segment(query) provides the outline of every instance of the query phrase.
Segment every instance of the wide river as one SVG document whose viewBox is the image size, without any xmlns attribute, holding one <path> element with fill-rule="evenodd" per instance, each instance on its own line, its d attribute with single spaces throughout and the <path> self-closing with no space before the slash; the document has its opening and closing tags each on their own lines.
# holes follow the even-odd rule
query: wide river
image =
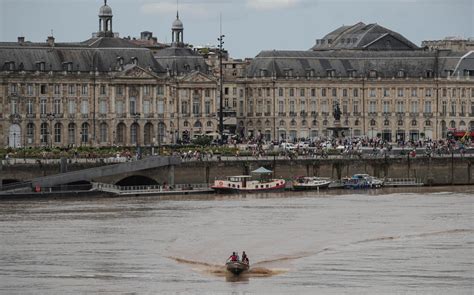
<svg viewBox="0 0 474 295">
<path fill-rule="evenodd" d="M 368 191 L 340 191 L 233 196 L 210 195 L 169 197 L 21 200 L 0 200 L 0 294 L 117 294 L 325 294 L 329 293 L 368 294 L 472 294 L 474 289 L 474 186 L 461 187 L 421 188 Z M 252 268 L 249 273 L 237 278 L 226 273 L 223 264 L 232 251 L 248 252 Z"/>
</svg>

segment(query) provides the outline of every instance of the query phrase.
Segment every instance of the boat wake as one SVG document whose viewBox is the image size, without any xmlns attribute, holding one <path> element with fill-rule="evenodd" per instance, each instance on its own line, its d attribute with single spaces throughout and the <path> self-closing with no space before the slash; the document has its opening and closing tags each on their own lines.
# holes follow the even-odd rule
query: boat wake
<svg viewBox="0 0 474 295">
<path fill-rule="evenodd" d="M 294 254 L 260 261 L 253 263 L 249 271 L 244 273 L 237 277 L 227 271 L 225 266 L 223 265 L 185 259 L 177 257 L 167 257 L 180 263 L 194 266 L 194 270 L 204 273 L 220 277 L 225 277 L 229 281 L 245 281 L 252 277 L 269 277 L 282 274 L 288 272 L 290 269 L 273 268 L 269 268 L 273 265 L 287 261 L 296 260 L 324 253 L 330 251 L 340 251 L 345 247 L 362 244 L 383 241 L 391 241 L 401 239 L 407 239 L 420 238 L 441 235 L 463 234 L 468 233 L 473 233 L 474 229 L 454 229 L 450 230 L 401 235 L 383 236 L 356 241 L 346 244 L 336 245 L 333 247 L 326 247 L 318 250 L 301 252 Z"/>
<path fill-rule="evenodd" d="M 194 266 L 194 270 L 220 277 L 225 277 L 233 281 L 232 277 L 236 277 L 228 271 L 224 265 L 220 265 L 199 261 L 190 260 L 182 258 L 176 257 L 167 257 L 170 259 L 174 260 L 179 263 L 183 264 L 192 265 Z M 246 272 L 240 275 L 240 279 L 235 281 L 243 280 L 247 280 L 252 277 L 269 277 L 277 275 L 282 274 L 289 270 L 283 269 L 271 269 L 263 267 L 250 267 L 249 271 Z M 258 263 L 254 264 L 257 265 Z"/>
</svg>

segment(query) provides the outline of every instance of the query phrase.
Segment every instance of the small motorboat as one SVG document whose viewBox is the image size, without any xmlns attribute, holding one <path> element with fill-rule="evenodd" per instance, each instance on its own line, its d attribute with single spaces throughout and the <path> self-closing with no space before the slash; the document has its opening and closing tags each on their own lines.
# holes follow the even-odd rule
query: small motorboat
<svg viewBox="0 0 474 295">
<path fill-rule="evenodd" d="M 239 261 L 227 261 L 226 264 L 226 268 L 227 270 L 235 275 L 240 275 L 241 273 L 249 270 L 249 264 Z"/>
<path fill-rule="evenodd" d="M 292 186 L 293 190 L 311 190 L 324 188 L 328 188 L 332 181 L 330 178 L 318 177 L 307 177 L 303 176 L 297 178 L 292 182 Z"/>
<path fill-rule="evenodd" d="M 371 176 L 367 174 L 355 174 L 348 180 L 344 183 L 345 188 L 354 189 L 375 188 L 379 188 L 383 186 L 384 185 L 384 181 L 375 177 Z"/>
</svg>

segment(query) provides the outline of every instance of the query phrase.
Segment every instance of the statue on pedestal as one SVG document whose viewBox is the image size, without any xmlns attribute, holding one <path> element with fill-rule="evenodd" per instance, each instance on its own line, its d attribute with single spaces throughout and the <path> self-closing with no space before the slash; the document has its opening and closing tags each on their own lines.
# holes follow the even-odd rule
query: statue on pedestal
<svg viewBox="0 0 474 295">
<path fill-rule="evenodd" d="M 333 115 L 335 120 L 338 121 L 340 121 L 341 115 L 342 113 L 340 109 L 339 104 L 340 103 L 336 102 L 334 109 Z"/>
</svg>

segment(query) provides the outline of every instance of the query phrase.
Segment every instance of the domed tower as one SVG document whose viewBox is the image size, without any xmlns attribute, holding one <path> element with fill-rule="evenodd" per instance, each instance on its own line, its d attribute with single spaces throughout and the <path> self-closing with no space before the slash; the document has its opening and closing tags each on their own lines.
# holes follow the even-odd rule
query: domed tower
<svg viewBox="0 0 474 295">
<path fill-rule="evenodd" d="M 111 7 L 107 5 L 107 0 L 104 0 L 104 5 L 100 8 L 99 13 L 99 31 L 97 35 L 99 37 L 114 37 L 113 31 L 112 28 L 112 20 L 113 16 Z"/>
<path fill-rule="evenodd" d="M 176 20 L 173 22 L 172 27 L 172 46 L 176 47 L 180 47 L 184 46 L 183 37 L 183 33 L 184 29 L 183 24 L 179 18 L 179 14 L 177 11 Z"/>
</svg>

